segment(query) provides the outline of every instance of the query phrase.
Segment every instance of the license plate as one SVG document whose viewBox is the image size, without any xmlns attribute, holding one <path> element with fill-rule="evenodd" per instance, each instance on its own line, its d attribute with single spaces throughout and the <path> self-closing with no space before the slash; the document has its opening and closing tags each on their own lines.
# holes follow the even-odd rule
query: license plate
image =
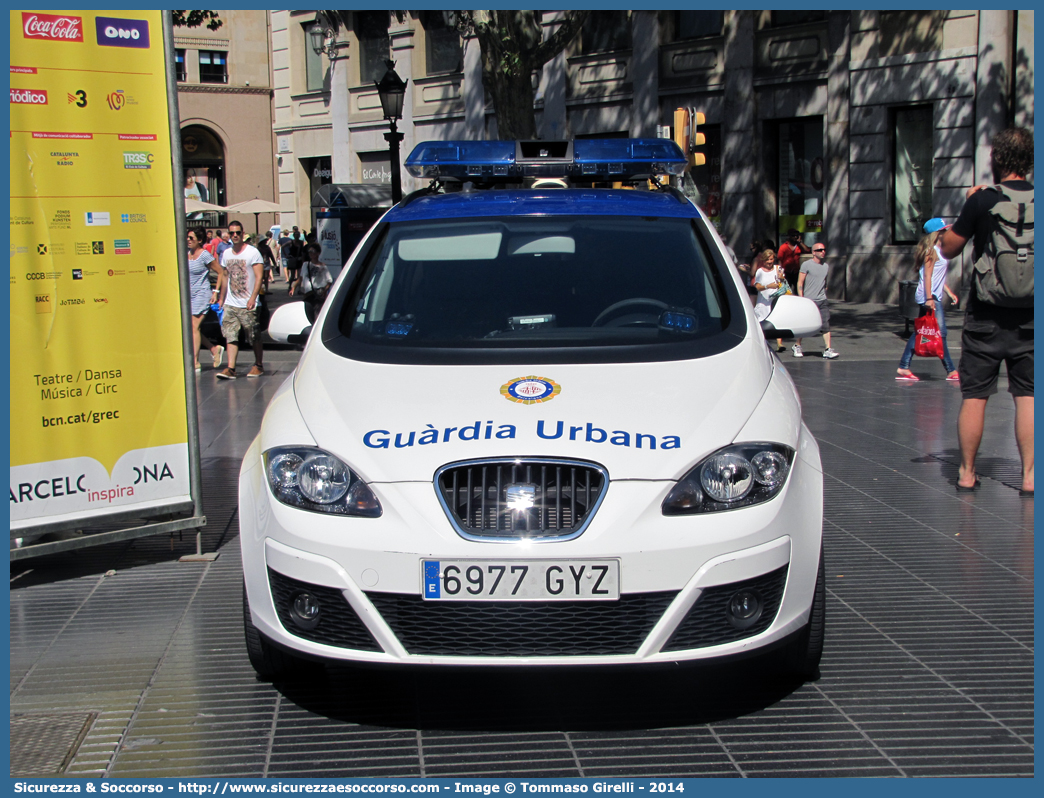
<svg viewBox="0 0 1044 798">
<path fill-rule="evenodd" d="M 423 599 L 428 600 L 453 601 L 513 601 L 618 600 L 620 595 L 619 560 L 568 560 L 562 561 L 528 560 L 491 561 L 481 560 L 422 560 Z"/>
</svg>

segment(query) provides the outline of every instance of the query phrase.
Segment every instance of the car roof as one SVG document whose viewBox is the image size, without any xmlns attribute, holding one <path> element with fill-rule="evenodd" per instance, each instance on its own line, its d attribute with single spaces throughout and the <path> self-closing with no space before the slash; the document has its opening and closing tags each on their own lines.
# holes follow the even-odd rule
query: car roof
<svg viewBox="0 0 1044 798">
<path fill-rule="evenodd" d="M 531 216 L 646 216 L 684 218 L 699 218 L 700 213 L 696 206 L 675 192 L 592 188 L 571 188 L 525 189 L 519 188 L 466 191 L 418 196 L 392 208 L 383 219 L 387 222 L 396 222 L 526 215 Z"/>
</svg>

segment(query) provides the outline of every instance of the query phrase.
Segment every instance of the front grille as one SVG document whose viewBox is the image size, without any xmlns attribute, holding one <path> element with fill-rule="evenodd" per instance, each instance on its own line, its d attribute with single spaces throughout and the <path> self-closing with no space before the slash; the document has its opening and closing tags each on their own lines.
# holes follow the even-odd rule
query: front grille
<svg viewBox="0 0 1044 798">
<path fill-rule="evenodd" d="M 753 636 L 766 630 L 776 617 L 784 590 L 788 569 L 787 565 L 756 578 L 704 589 L 661 651 L 676 651 L 700 648 L 731 642 Z M 738 591 L 745 588 L 754 590 L 761 596 L 763 603 L 762 614 L 752 626 L 744 629 L 736 629 L 729 621 L 726 614 L 726 608 L 731 597 Z"/>
<path fill-rule="evenodd" d="M 446 466 L 436 474 L 436 484 L 441 503 L 458 533 L 467 538 L 528 539 L 567 539 L 579 536 L 593 516 L 604 495 L 608 480 L 605 469 L 589 462 L 537 459 L 508 459 L 465 462 Z"/>
<path fill-rule="evenodd" d="M 414 595 L 371 593 L 368 597 L 410 654 L 440 656 L 463 655 L 485 657 L 510 656 L 572 656 L 625 655 L 635 653 L 676 595 L 674 591 L 623 595 L 618 601 L 510 602 L 450 602 L 428 601 Z"/>
<path fill-rule="evenodd" d="M 315 642 L 338 647 L 367 651 L 384 651 L 338 589 L 308 583 L 290 578 L 269 568 L 268 572 L 271 591 L 278 617 L 284 628 L 293 635 Z M 307 592 L 316 598 L 321 608 L 318 623 L 314 628 L 306 629 L 295 623 L 290 610 L 294 597 L 301 592 Z"/>
</svg>

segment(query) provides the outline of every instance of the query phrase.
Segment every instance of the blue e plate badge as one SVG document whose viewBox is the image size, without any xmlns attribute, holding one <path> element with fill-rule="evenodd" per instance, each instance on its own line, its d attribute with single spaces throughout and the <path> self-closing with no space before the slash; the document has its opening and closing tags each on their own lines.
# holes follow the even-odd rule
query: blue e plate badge
<svg viewBox="0 0 1044 798">
<path fill-rule="evenodd" d="M 441 598 L 439 577 L 440 565 L 438 561 L 428 561 L 424 563 L 424 594 L 426 598 Z"/>
</svg>

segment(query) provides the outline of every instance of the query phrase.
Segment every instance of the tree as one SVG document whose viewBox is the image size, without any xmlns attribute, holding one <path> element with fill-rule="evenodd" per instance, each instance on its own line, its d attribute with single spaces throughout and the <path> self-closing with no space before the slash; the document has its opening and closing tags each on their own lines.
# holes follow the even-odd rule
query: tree
<svg viewBox="0 0 1044 798">
<path fill-rule="evenodd" d="M 222 26 L 223 22 L 218 16 L 218 12 L 209 10 L 172 10 L 173 27 L 183 27 L 194 28 L 206 23 L 207 28 L 211 30 L 217 30 Z"/>
<path fill-rule="evenodd" d="M 563 11 L 558 29 L 547 40 L 543 39 L 542 15 L 541 11 L 493 10 L 489 11 L 457 11 L 457 28 L 463 35 L 475 35 L 481 48 L 483 86 L 492 98 L 496 115 L 499 139 L 537 139 L 534 109 L 535 95 L 532 78 L 533 73 L 563 51 L 580 30 L 589 13 L 585 11 Z"/>
</svg>

